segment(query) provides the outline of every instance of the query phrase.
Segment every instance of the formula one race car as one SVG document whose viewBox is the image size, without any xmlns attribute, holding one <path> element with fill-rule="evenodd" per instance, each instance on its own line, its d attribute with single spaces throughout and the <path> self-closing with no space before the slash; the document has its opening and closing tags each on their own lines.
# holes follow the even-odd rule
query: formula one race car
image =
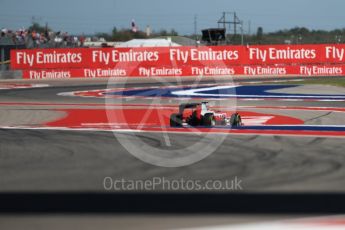
<svg viewBox="0 0 345 230">
<path fill-rule="evenodd" d="M 179 107 L 179 113 L 175 113 L 170 116 L 170 127 L 181 127 L 185 124 L 192 126 L 205 126 L 209 127 L 218 125 L 223 126 L 229 125 L 232 127 L 240 126 L 243 125 L 241 120 L 241 116 L 237 113 L 232 114 L 230 117 L 227 117 L 227 114 L 223 112 L 216 112 L 211 110 L 207 107 L 208 102 L 204 102 L 200 103 L 193 103 L 181 104 Z"/>
</svg>

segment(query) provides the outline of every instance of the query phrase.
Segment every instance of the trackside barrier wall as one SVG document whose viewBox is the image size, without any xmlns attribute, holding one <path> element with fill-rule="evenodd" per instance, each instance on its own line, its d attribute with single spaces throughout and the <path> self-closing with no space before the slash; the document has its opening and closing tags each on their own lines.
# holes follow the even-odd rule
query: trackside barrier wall
<svg viewBox="0 0 345 230">
<path fill-rule="evenodd" d="M 142 77 L 174 76 L 178 77 L 189 76 L 223 76 L 232 75 L 267 76 L 271 75 L 278 76 L 294 75 L 313 76 L 343 76 L 345 72 L 345 45 L 339 44 L 323 44 L 319 45 L 272 45 L 250 46 L 177 47 L 105 48 L 46 49 L 11 50 L 11 69 L 23 70 L 23 79 L 47 79 L 83 77 L 87 78 L 108 77 L 123 77 L 127 76 Z"/>
</svg>

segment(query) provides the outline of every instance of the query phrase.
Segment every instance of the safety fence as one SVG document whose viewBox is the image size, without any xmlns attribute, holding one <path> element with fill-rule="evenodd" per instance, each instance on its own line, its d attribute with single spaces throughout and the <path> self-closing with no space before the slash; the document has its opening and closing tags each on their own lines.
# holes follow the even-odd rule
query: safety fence
<svg viewBox="0 0 345 230">
<path fill-rule="evenodd" d="M 0 43 L 0 71 L 4 71 L 9 69 L 10 65 L 10 51 L 13 49 L 22 49 L 26 47 L 23 45 L 1 45 Z"/>
</svg>

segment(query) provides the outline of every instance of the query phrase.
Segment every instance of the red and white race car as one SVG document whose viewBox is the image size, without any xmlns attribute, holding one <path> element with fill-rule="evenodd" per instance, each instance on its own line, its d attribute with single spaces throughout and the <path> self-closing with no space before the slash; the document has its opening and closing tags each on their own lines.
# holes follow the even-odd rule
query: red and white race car
<svg viewBox="0 0 345 230">
<path fill-rule="evenodd" d="M 215 125 L 224 126 L 228 125 L 232 127 L 242 126 L 241 116 L 237 113 L 232 114 L 230 117 L 227 117 L 227 113 L 209 110 L 208 106 L 208 102 L 203 102 L 201 103 L 193 103 L 181 104 L 179 107 L 179 113 L 175 113 L 170 116 L 170 127 L 182 127 L 185 123 L 185 125 L 196 126 L 217 126 Z"/>
</svg>

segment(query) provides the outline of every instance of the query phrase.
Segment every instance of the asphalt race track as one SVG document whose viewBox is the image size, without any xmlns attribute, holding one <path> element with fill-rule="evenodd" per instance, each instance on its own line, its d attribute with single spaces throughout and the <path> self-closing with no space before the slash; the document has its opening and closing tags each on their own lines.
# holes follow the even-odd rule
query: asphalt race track
<svg viewBox="0 0 345 230">
<path fill-rule="evenodd" d="M 187 180 L 232 180 L 236 178 L 242 181 L 240 192 L 345 192 L 345 153 L 344 148 L 345 126 L 345 90 L 341 88 L 315 85 L 300 86 L 296 85 L 272 88 L 268 85 L 273 83 L 246 81 L 235 82 L 245 88 L 238 88 L 239 95 L 245 95 L 255 89 L 259 89 L 247 97 L 237 100 L 233 97 L 217 98 L 215 94 L 227 94 L 226 82 L 199 82 L 195 85 L 184 81 L 182 88 L 179 84 L 169 83 L 168 87 L 181 91 L 178 97 L 171 97 L 170 92 L 161 92 L 167 89 L 167 83 L 145 83 L 133 82 L 125 84 L 110 84 L 106 81 L 81 81 L 70 83 L 66 81 L 46 81 L 37 86 L 26 83 L 0 83 L 0 172 L 2 176 L 0 182 L 0 192 L 27 191 L 66 191 L 109 192 L 104 189 L 104 178 L 132 180 L 150 180 L 157 177 L 175 180 L 183 178 Z M 187 96 L 192 96 L 188 101 L 209 101 L 213 108 L 242 114 L 245 127 L 237 129 L 218 127 L 213 129 L 197 128 L 188 128 L 170 129 L 167 122 L 168 117 Z M 200 142 L 210 145 L 218 139 L 222 139 L 221 144 L 215 146 L 215 152 L 196 163 L 181 167 L 162 167 L 149 164 L 130 154 L 120 141 L 136 142 L 137 138 L 147 145 L 159 151 L 168 159 L 184 153 L 176 151 Z M 211 87 L 208 92 L 194 96 L 195 89 Z M 112 120 L 108 113 L 123 116 L 121 122 Z M 111 87 L 111 93 L 99 91 Z M 265 94 L 268 98 L 256 98 L 257 94 L 261 95 Z M 163 150 L 173 150 L 171 156 Z M 151 114 L 146 116 L 148 108 L 152 109 Z M 157 187 L 157 191 L 163 191 L 163 187 Z M 222 85 L 222 91 L 215 87 Z M 181 97 L 187 90 L 189 94 Z M 287 101 L 288 95 L 293 96 Z"/>
</svg>

